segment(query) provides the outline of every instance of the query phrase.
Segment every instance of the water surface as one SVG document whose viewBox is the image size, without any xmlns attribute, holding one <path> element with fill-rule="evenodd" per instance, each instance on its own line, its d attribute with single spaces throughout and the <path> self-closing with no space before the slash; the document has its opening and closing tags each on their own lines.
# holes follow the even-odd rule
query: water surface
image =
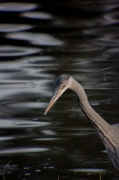
<svg viewBox="0 0 119 180">
<path fill-rule="evenodd" d="M 78 180 L 99 179 L 101 173 L 102 179 L 109 180 L 116 180 L 119 176 L 118 172 L 108 158 L 105 149 L 94 128 L 86 118 L 79 107 L 75 97 L 74 93 L 69 90 L 64 94 L 52 108 L 46 117 L 44 114 L 45 109 L 54 91 L 54 81 L 60 74 L 67 73 L 72 75 L 85 89 L 91 105 L 109 124 L 119 123 L 119 64 L 118 60 L 119 54 L 119 25 L 119 4 L 118 0 L 108 1 L 71 1 L 38 1 L 0 2 L 0 14 L 2 18 L 0 25 L 0 119 L 0 171 L 1 179 L 6 164 L 9 163 L 5 170 L 5 179 L 18 179 L 22 180 L 33 179 L 51 180 L 64 179 L 69 179 Z"/>
</svg>

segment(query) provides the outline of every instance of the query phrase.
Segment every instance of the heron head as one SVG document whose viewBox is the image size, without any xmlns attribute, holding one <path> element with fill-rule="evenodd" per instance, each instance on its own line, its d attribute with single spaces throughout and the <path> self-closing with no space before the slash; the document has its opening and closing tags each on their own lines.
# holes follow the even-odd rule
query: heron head
<svg viewBox="0 0 119 180">
<path fill-rule="evenodd" d="M 44 114 L 46 115 L 49 110 L 59 97 L 69 88 L 70 84 L 69 80 L 71 76 L 68 74 L 65 74 L 61 75 L 56 79 L 55 84 L 55 90 L 53 95 L 46 109 Z"/>
</svg>

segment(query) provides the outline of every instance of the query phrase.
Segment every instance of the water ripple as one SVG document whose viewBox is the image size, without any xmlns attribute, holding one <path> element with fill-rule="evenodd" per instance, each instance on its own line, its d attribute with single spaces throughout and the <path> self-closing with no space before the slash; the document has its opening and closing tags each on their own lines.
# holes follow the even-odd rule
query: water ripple
<svg viewBox="0 0 119 180">
<path fill-rule="evenodd" d="M 103 36 L 100 38 L 95 39 L 93 42 L 95 45 L 103 47 L 101 46 L 105 47 L 103 46 L 110 47 L 116 47 L 117 46 L 118 48 L 119 44 L 119 40 L 118 35 L 107 35 Z"/>
<path fill-rule="evenodd" d="M 102 169 L 96 168 L 95 169 L 89 168 L 80 168 L 78 169 L 70 169 L 70 171 L 77 172 L 89 173 L 93 173 L 97 174 L 101 173 L 102 174 L 106 172 L 106 169 Z"/>
<path fill-rule="evenodd" d="M 58 39 L 53 37 L 53 36 L 43 33 L 31 33 L 26 32 L 22 33 L 10 33 L 8 34 L 7 32 L 6 38 L 8 38 L 18 40 L 24 40 L 28 41 L 32 44 L 46 46 L 58 46 L 63 44 L 63 43 L 62 41 Z"/>
<path fill-rule="evenodd" d="M 103 16 L 106 21 L 110 22 L 110 24 L 112 24 L 119 23 L 119 11 L 114 11 L 106 13 L 105 12 L 104 16 Z"/>
<path fill-rule="evenodd" d="M 51 15 L 47 13 L 43 12 L 37 12 L 33 11 L 35 12 L 25 12 L 20 14 L 21 17 L 29 18 L 33 19 L 46 20 L 51 20 L 55 18 Z"/>
<path fill-rule="evenodd" d="M 5 46 L 0 46 L 0 56 L 4 57 L 15 56 L 21 56 L 33 54 L 37 53 L 41 51 L 41 49 L 37 48 L 39 49 L 35 48 L 21 47 L 11 46 L 5 45 L 7 46 L 3 45 Z"/>
<path fill-rule="evenodd" d="M 0 11 L 5 11 L 16 12 L 27 11 L 32 10 L 37 8 L 39 6 L 36 4 L 31 3 L 27 3 L 13 2 L 7 2 L 5 3 L 0 3 Z"/>
<path fill-rule="evenodd" d="M 10 140 L 14 140 L 16 138 L 13 136 L 1 136 L 0 138 L 0 142 L 3 141 L 3 142 L 6 141 Z"/>
<path fill-rule="evenodd" d="M 38 103 L 34 102 L 36 103 L 30 102 L 31 103 L 27 102 L 22 102 L 24 103 L 16 103 L 9 105 L 9 107 L 16 108 L 21 108 L 26 109 L 24 108 L 33 109 L 38 109 L 42 107 L 44 107 L 44 108 L 48 105 L 45 103 Z"/>
<path fill-rule="evenodd" d="M 111 1 L 104 2 L 102 1 L 94 1 L 96 2 L 92 1 L 81 1 L 81 5 L 82 9 L 83 9 L 93 12 L 104 12 L 113 10 L 117 8 L 118 6 L 119 8 L 119 4 L 117 0 L 114 4 L 114 1 L 111 2 Z"/>
<path fill-rule="evenodd" d="M 32 148 L 28 147 L 30 148 L 24 147 L 25 148 L 18 147 L 20 148 L 11 148 L 6 150 L 5 148 L 3 151 L 0 151 L 0 155 L 4 155 L 9 154 L 7 155 L 12 154 L 22 154 L 31 153 L 35 153 L 44 152 L 49 150 L 49 148 L 37 148 L 33 147 L 35 148 Z"/>
<path fill-rule="evenodd" d="M 0 119 L 0 129 L 4 129 L 3 128 L 7 129 L 11 129 L 16 128 L 14 129 L 19 128 L 24 128 L 33 127 L 31 128 L 36 127 L 40 127 L 49 125 L 52 124 L 48 122 L 36 121 L 21 120 L 19 119 L 20 120 L 17 119 L 10 119 L 6 120 L 8 119 L 2 119 L 4 120 Z"/>
<path fill-rule="evenodd" d="M 18 25 L 14 24 L 0 24 L 0 32 L 6 33 L 7 32 L 14 32 L 28 30 L 32 28 L 34 26 L 30 25 L 24 24 L 25 25 L 21 24 L 20 25 L 16 24 Z"/>
</svg>

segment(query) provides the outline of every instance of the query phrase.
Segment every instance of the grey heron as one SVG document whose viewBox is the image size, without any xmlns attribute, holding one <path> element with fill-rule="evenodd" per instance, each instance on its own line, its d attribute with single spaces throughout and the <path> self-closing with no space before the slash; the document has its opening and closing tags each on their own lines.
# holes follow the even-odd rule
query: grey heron
<svg viewBox="0 0 119 180">
<path fill-rule="evenodd" d="M 91 106 L 88 101 L 85 91 L 81 85 L 71 76 L 67 74 L 62 74 L 64 75 L 59 76 L 56 81 L 55 84 L 55 90 L 53 95 L 48 105 L 44 114 L 46 114 L 59 97 L 65 92 L 68 88 L 74 91 L 77 97 L 78 102 L 82 110 L 86 116 L 94 126 L 105 147 L 109 158 L 117 169 L 119 170 L 119 124 L 116 124 L 112 125 L 105 121 Z"/>
</svg>

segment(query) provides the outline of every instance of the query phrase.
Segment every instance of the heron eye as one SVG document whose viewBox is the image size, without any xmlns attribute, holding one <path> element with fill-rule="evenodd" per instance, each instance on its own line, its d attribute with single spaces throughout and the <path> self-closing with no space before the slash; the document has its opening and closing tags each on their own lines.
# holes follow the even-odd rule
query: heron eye
<svg viewBox="0 0 119 180">
<path fill-rule="evenodd" d="M 64 85 L 61 87 L 64 88 L 66 86 Z"/>
</svg>

